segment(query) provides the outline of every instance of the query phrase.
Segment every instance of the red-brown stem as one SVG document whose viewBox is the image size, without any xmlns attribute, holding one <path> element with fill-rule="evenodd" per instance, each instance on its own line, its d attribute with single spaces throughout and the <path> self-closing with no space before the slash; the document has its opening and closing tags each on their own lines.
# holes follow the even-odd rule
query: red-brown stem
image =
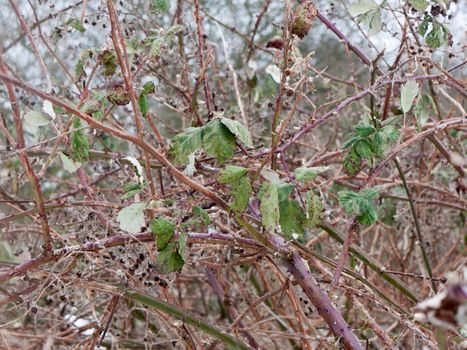
<svg viewBox="0 0 467 350">
<path fill-rule="evenodd" d="M 199 0 L 194 0 L 194 14 L 196 22 L 197 27 L 198 45 L 198 50 L 200 62 L 200 67 L 205 67 L 204 56 L 204 39 L 203 34 L 202 23 L 201 18 L 199 12 Z M 207 71 L 204 71 L 202 77 L 203 81 L 206 100 L 206 106 L 209 114 L 212 110 L 211 99 L 208 81 L 205 76 Z"/>
<path fill-rule="evenodd" d="M 164 166 L 180 181 L 194 190 L 203 194 L 212 200 L 223 209 L 228 209 L 228 204 L 214 192 L 192 180 L 181 171 L 176 168 L 168 159 L 153 146 L 136 136 L 130 134 L 126 132 L 107 125 L 80 111 L 74 107 L 69 105 L 58 98 L 41 90 L 35 88 L 27 84 L 23 81 L 14 78 L 4 73 L 0 73 L 0 80 L 17 86 L 31 93 L 49 101 L 85 121 L 94 129 L 98 129 L 120 138 L 131 142 L 145 150 Z"/>
<path fill-rule="evenodd" d="M 318 285 L 311 273 L 304 259 L 295 251 L 292 256 L 292 259 L 289 263 L 289 269 L 295 278 L 296 280 L 317 310 L 319 314 L 326 322 L 335 336 L 340 337 L 343 342 L 346 349 L 351 350 L 363 350 L 363 347 L 357 338 L 353 333 L 350 327 L 339 312 L 333 306 L 330 299 Z"/>
<path fill-rule="evenodd" d="M 133 235 L 126 234 L 124 235 L 115 236 L 96 242 L 90 242 L 80 245 L 66 247 L 54 250 L 49 256 L 42 255 L 20 264 L 0 274 L 0 282 L 6 281 L 14 277 L 22 275 L 47 263 L 57 261 L 64 256 L 74 253 L 78 254 L 84 252 L 98 252 L 103 249 L 128 244 L 136 244 L 144 242 L 154 242 L 154 235 L 151 233 L 140 233 Z M 234 241 L 246 246 L 256 248 L 261 248 L 261 245 L 251 239 L 239 237 L 235 237 L 220 233 L 213 232 L 209 233 L 187 233 L 189 241 L 201 241 L 205 242 L 211 240 L 221 242 L 230 242 Z"/>
<path fill-rule="evenodd" d="M 143 142 L 144 137 L 142 120 L 138 102 L 133 86 L 132 76 L 126 46 L 118 20 L 114 5 L 112 0 L 107 0 L 107 4 L 108 8 L 112 31 L 112 39 L 122 72 L 127 90 L 130 95 L 130 98 L 133 110 L 135 122 L 139 139 Z M 143 150 L 146 165 L 145 169 L 152 197 L 156 194 L 154 183 L 151 172 L 150 163 L 150 159 L 147 151 Z"/>
<path fill-rule="evenodd" d="M 330 21 L 319 11 L 317 11 L 317 16 L 323 24 L 324 24 L 340 38 L 343 42 L 351 51 L 355 53 L 356 56 L 360 58 L 363 63 L 370 67 L 372 66 L 372 61 L 357 47 L 351 44 L 349 39 Z M 377 72 L 380 76 L 383 73 L 377 68 Z"/>
<path fill-rule="evenodd" d="M 344 268 L 347 257 L 349 254 L 349 248 L 351 244 L 352 240 L 353 234 L 358 228 L 358 224 L 355 218 L 351 224 L 346 234 L 343 245 L 341 254 L 337 263 L 337 264 L 333 279 L 330 286 L 331 291 L 335 291 L 335 290 L 338 285 L 340 277 Z"/>
<path fill-rule="evenodd" d="M 43 248 L 46 255 L 48 255 L 52 250 L 52 241 L 50 233 L 50 229 L 44 204 L 40 182 L 32 167 L 26 154 L 24 151 L 20 151 L 19 154 L 20 161 L 25 170 L 33 188 L 35 201 L 37 206 L 41 223 L 44 242 Z M 23 149 L 25 145 L 24 134 L 22 125 L 21 116 L 16 95 L 14 89 L 12 82 L 4 82 L 7 88 L 7 92 L 9 97 L 16 129 L 17 139 L 16 149 Z M 3 60 L 2 54 L 0 53 L 0 74 L 6 74 L 6 66 Z"/>
</svg>

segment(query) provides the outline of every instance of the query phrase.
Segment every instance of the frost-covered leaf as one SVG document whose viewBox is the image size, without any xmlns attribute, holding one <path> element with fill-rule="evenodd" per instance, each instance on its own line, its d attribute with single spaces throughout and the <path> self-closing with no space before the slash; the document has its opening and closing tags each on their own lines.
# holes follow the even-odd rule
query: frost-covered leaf
<svg viewBox="0 0 467 350">
<path fill-rule="evenodd" d="M 120 229 L 134 234 L 139 232 L 144 224 L 144 211 L 147 205 L 147 202 L 138 202 L 132 204 L 129 206 L 124 208 L 118 213 L 117 220 L 118 220 Z"/>
<path fill-rule="evenodd" d="M 229 184 L 231 189 L 231 195 L 233 196 L 234 200 L 230 207 L 237 212 L 243 212 L 247 208 L 252 191 L 250 180 L 246 175 L 248 171 L 246 168 L 235 166 L 227 166 L 220 174 L 219 178 L 219 182 L 225 184 Z"/>
<path fill-rule="evenodd" d="M 309 191 L 306 195 L 306 213 L 305 227 L 310 229 L 316 227 L 319 223 L 321 219 L 324 208 L 318 195 L 316 195 L 313 191 Z"/>
<path fill-rule="evenodd" d="M 414 113 L 416 117 L 417 121 L 417 126 L 420 130 L 423 126 L 428 120 L 430 116 L 430 114 L 434 112 L 435 108 L 435 106 L 432 97 L 428 94 L 422 93 L 420 97 L 417 102 L 416 106 L 414 108 Z"/>
<path fill-rule="evenodd" d="M 141 184 L 144 182 L 143 172 L 143 168 L 137 159 L 133 157 L 129 156 L 126 157 L 122 159 L 129 161 L 133 167 L 133 168 L 138 179 Z"/>
<path fill-rule="evenodd" d="M 263 168 L 260 173 L 265 179 L 272 183 L 278 184 L 281 182 L 278 173 L 272 170 L 265 168 Z"/>
<path fill-rule="evenodd" d="M 414 80 L 409 80 L 411 81 L 406 82 L 402 88 L 401 93 L 401 107 L 404 113 L 407 113 L 411 108 L 415 99 L 419 92 L 419 87 L 418 83 Z"/>
<path fill-rule="evenodd" d="M 196 155 L 197 154 L 193 153 L 188 156 L 188 164 L 187 164 L 185 169 L 184 172 L 187 176 L 193 176 L 196 171 L 195 163 L 196 159 Z"/>
<path fill-rule="evenodd" d="M 349 5 L 348 9 L 349 13 L 352 17 L 355 17 L 377 9 L 379 5 L 374 1 L 372 0 L 362 0 L 355 4 L 353 4 Z"/>
<path fill-rule="evenodd" d="M 376 10 L 378 11 L 374 11 L 374 12 L 370 18 L 369 23 L 368 22 L 369 29 L 368 33 L 370 36 L 378 33 L 381 31 L 382 27 L 381 10 Z"/>
<path fill-rule="evenodd" d="M 50 118 L 49 118 L 45 116 L 41 113 L 33 110 L 29 110 L 24 116 L 24 120 L 28 127 L 35 128 L 47 125 L 51 122 Z"/>
<path fill-rule="evenodd" d="M 76 172 L 82 165 L 80 162 L 75 162 L 63 153 L 59 151 L 59 155 L 64 168 L 67 172 L 72 173 Z"/>
<path fill-rule="evenodd" d="M 221 117 L 220 120 L 229 130 L 244 146 L 249 147 L 253 147 L 253 145 L 250 134 L 246 127 L 242 124 L 236 121 L 227 118 Z"/>
<path fill-rule="evenodd" d="M 331 168 L 326 166 L 321 166 L 319 167 L 302 167 L 296 168 L 294 172 L 295 178 L 299 181 L 310 181 L 317 177 L 320 173 L 324 173 Z"/>
<path fill-rule="evenodd" d="M 252 190 L 250 179 L 246 176 L 242 177 L 242 178 L 231 184 L 231 193 L 235 201 L 231 204 L 231 208 L 236 212 L 241 213 L 248 207 L 249 199 L 253 191 Z"/>
<path fill-rule="evenodd" d="M 49 101 L 48 100 L 44 100 L 43 105 L 43 111 L 53 119 L 51 120 L 55 120 L 56 116 L 53 106 L 53 104 Z"/>
<path fill-rule="evenodd" d="M 270 231 L 274 231 L 278 222 L 280 217 L 279 207 L 278 192 L 277 187 L 274 183 L 265 182 L 261 187 L 260 207 L 260 211 L 262 215 L 262 221 L 263 225 L 266 229 Z"/>
<path fill-rule="evenodd" d="M 164 219 L 154 219 L 150 221 L 150 226 L 152 233 L 156 235 L 156 243 L 158 251 L 164 250 L 167 246 L 172 238 L 175 232 L 175 225 L 168 220 Z"/>
<path fill-rule="evenodd" d="M 281 80 L 281 72 L 280 68 L 276 65 L 271 64 L 266 67 L 265 72 L 270 75 L 275 83 L 279 84 Z"/>
</svg>

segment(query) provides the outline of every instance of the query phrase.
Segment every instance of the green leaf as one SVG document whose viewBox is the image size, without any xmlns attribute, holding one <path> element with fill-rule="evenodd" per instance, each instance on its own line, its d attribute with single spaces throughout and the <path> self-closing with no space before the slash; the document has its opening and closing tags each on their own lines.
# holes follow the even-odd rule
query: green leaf
<svg viewBox="0 0 467 350">
<path fill-rule="evenodd" d="M 279 203 L 279 207 L 280 217 L 279 221 L 280 223 L 282 232 L 285 238 L 287 239 L 298 238 L 294 235 L 300 235 L 304 234 L 303 223 L 305 219 L 305 215 L 302 210 L 298 202 L 294 200 L 286 200 Z"/>
<path fill-rule="evenodd" d="M 148 111 L 148 102 L 147 97 L 145 94 L 141 93 L 139 97 L 139 106 L 141 113 L 143 117 L 146 116 L 146 115 Z"/>
<path fill-rule="evenodd" d="M 174 272 L 181 271 L 183 267 L 185 262 L 178 250 L 178 246 L 177 242 L 172 242 L 167 245 L 165 249 L 159 252 L 156 259 L 156 263 L 158 267 L 162 273 L 170 273 Z"/>
<path fill-rule="evenodd" d="M 139 183 L 132 182 L 124 185 L 123 189 L 125 193 L 125 194 L 120 197 L 123 200 L 125 200 L 134 196 L 138 193 L 143 189 L 142 185 Z"/>
<path fill-rule="evenodd" d="M 391 125 L 388 125 L 383 128 L 383 134 L 386 139 L 393 141 L 397 140 L 399 138 L 400 134 L 399 130 L 395 128 L 395 127 Z"/>
<path fill-rule="evenodd" d="M 362 214 L 357 217 L 357 221 L 361 224 L 368 226 L 372 225 L 377 219 L 377 213 L 374 207 L 373 206 L 369 206 Z"/>
<path fill-rule="evenodd" d="M 202 135 L 203 147 L 207 154 L 214 157 L 222 164 L 234 156 L 236 147 L 235 141 L 235 137 L 229 130 L 225 125 L 223 125 L 219 119 L 214 119 L 204 126 Z"/>
<path fill-rule="evenodd" d="M 186 129 L 183 133 L 179 134 L 173 138 L 171 147 L 170 152 L 174 159 L 176 163 L 184 165 L 188 164 L 189 160 L 188 156 L 202 148 L 202 140 L 203 128 L 197 128 L 191 127 Z"/>
<path fill-rule="evenodd" d="M 418 95 L 419 91 L 419 87 L 418 83 L 414 80 L 413 80 L 406 82 L 402 88 L 401 93 L 401 107 L 405 115 L 409 110 L 410 110 L 412 106 L 416 96 Z"/>
<path fill-rule="evenodd" d="M 147 202 L 138 202 L 134 203 L 127 207 L 122 209 L 118 214 L 117 219 L 119 223 L 120 229 L 134 234 L 139 232 L 144 224 L 144 211 L 147 205 Z"/>
<path fill-rule="evenodd" d="M 357 193 L 356 193 L 352 191 L 340 191 L 338 195 L 339 204 L 343 207 L 346 212 L 352 214 L 359 214 L 360 212 L 360 198 Z"/>
<path fill-rule="evenodd" d="M 83 57 L 80 57 L 77 61 L 75 65 L 75 81 L 78 81 L 85 75 L 84 64 L 85 63 Z"/>
<path fill-rule="evenodd" d="M 72 133 L 71 138 L 72 155 L 72 159 L 79 162 L 83 162 L 88 160 L 89 156 L 89 144 L 87 136 L 83 132 L 82 130 L 74 130 Z M 79 118 L 74 118 L 73 123 L 73 129 L 79 129 L 81 126 L 81 122 Z"/>
<path fill-rule="evenodd" d="M 168 12 L 170 9 L 170 4 L 169 0 L 153 0 L 152 2 L 154 10 L 162 12 Z"/>
<path fill-rule="evenodd" d="M 353 148 L 346 156 L 343 163 L 343 167 L 345 172 L 349 175 L 354 176 L 359 173 L 362 168 L 362 161 L 360 157 Z"/>
<path fill-rule="evenodd" d="M 290 195 L 292 192 L 294 188 L 294 185 L 289 183 L 278 183 L 280 184 L 276 184 L 277 188 L 278 197 L 278 201 L 281 202 L 285 201 Z"/>
<path fill-rule="evenodd" d="M 79 19 L 71 19 L 65 22 L 73 28 L 77 30 L 82 33 L 83 33 L 87 30 L 85 28 Z"/>
<path fill-rule="evenodd" d="M 240 213 L 244 211 L 247 207 L 249 203 L 249 199 L 253 191 L 252 190 L 251 183 L 249 178 L 245 176 L 235 182 L 231 184 L 231 193 L 234 199 L 233 204 L 232 202 L 231 207 L 235 212 Z"/>
<path fill-rule="evenodd" d="M 342 149 L 346 149 L 352 146 L 360 140 L 360 137 L 353 137 L 351 138 L 344 143 L 342 147 L 344 148 Z"/>
<path fill-rule="evenodd" d="M 155 85 L 152 81 L 148 81 L 143 85 L 142 94 L 148 95 L 148 94 L 156 92 L 155 91 Z"/>
<path fill-rule="evenodd" d="M 305 227 L 310 229 L 316 227 L 320 222 L 322 215 L 324 209 L 322 204 L 318 195 L 316 195 L 313 191 L 309 191 L 306 195 L 306 214 Z"/>
<path fill-rule="evenodd" d="M 355 17 L 366 13 L 373 10 L 376 10 L 379 6 L 375 1 L 371 0 L 362 0 L 355 4 L 351 4 L 348 8 L 349 14 L 353 17 Z"/>
<path fill-rule="evenodd" d="M 249 147 L 253 147 L 253 145 L 250 134 L 246 127 L 242 124 L 236 121 L 227 118 L 221 117 L 219 118 L 223 125 L 225 125 L 229 130 L 244 146 Z"/>
<path fill-rule="evenodd" d="M 156 235 L 156 243 L 158 251 L 164 250 L 167 246 L 172 238 L 175 232 L 175 225 L 169 221 L 165 219 L 154 219 L 150 221 L 150 226 L 152 233 Z"/>
<path fill-rule="evenodd" d="M 99 56 L 100 61 L 102 64 L 104 69 L 103 74 L 105 76 L 111 76 L 116 72 L 117 64 L 117 56 L 114 50 L 104 50 Z"/>
<path fill-rule="evenodd" d="M 361 137 L 364 138 L 366 138 L 370 136 L 376 132 L 376 130 L 373 126 L 360 124 L 361 125 L 357 125 L 354 129 L 356 134 Z"/>
<path fill-rule="evenodd" d="M 433 21 L 433 27 L 426 37 L 426 41 L 427 45 L 433 48 L 438 48 L 448 42 L 448 38 L 449 34 L 448 30 L 441 24 L 436 21 Z"/>
<path fill-rule="evenodd" d="M 428 30 L 430 23 L 434 20 L 429 16 L 425 16 L 423 21 L 422 22 L 419 26 L 418 28 L 418 32 L 423 36 L 425 36 Z"/>
<path fill-rule="evenodd" d="M 373 202 L 378 196 L 378 191 L 371 189 L 366 189 L 358 193 L 351 191 L 341 191 L 338 195 L 339 203 L 344 209 L 344 210 L 350 214 L 356 215 L 356 218 L 359 223 L 366 225 L 372 225 L 376 221 L 377 217 L 377 213 Z"/>
<path fill-rule="evenodd" d="M 425 11 L 425 10 L 428 5 L 427 1 L 425 0 L 411 0 L 410 3 L 412 6 L 412 7 L 421 12 Z"/>
<path fill-rule="evenodd" d="M 372 201 L 378 198 L 379 194 L 379 193 L 376 189 L 370 188 L 366 189 L 365 189 L 359 193 L 360 196 L 367 201 Z"/>
<path fill-rule="evenodd" d="M 70 173 L 74 173 L 75 172 L 80 168 L 82 164 L 79 162 L 75 162 L 63 153 L 61 152 L 59 152 L 59 154 L 61 161 L 63 165 L 64 170 L 65 170 Z"/>
<path fill-rule="evenodd" d="M 355 151 L 359 156 L 361 158 L 368 159 L 366 160 L 371 160 L 373 155 L 372 144 L 366 139 L 362 139 L 357 143 L 355 145 Z"/>
<path fill-rule="evenodd" d="M 199 206 L 195 205 L 192 209 L 193 214 L 202 221 L 202 222 L 206 227 L 210 225 L 212 222 L 208 214 L 204 209 Z"/>
<path fill-rule="evenodd" d="M 271 183 L 265 182 L 261 187 L 260 210 L 262 217 L 262 221 L 263 225 L 266 229 L 270 231 L 274 231 L 278 222 L 280 217 L 279 206 L 278 194 L 277 185 Z"/>
<path fill-rule="evenodd" d="M 330 169 L 330 167 L 325 166 L 321 166 L 319 167 L 300 167 L 295 169 L 294 174 L 296 179 L 301 182 L 310 181 L 316 178 L 320 173 L 324 173 Z"/>
<path fill-rule="evenodd" d="M 228 165 L 220 172 L 219 178 L 219 182 L 225 184 L 231 184 L 235 182 L 247 174 L 248 170 L 248 169 L 241 167 L 236 166 Z"/>
</svg>

